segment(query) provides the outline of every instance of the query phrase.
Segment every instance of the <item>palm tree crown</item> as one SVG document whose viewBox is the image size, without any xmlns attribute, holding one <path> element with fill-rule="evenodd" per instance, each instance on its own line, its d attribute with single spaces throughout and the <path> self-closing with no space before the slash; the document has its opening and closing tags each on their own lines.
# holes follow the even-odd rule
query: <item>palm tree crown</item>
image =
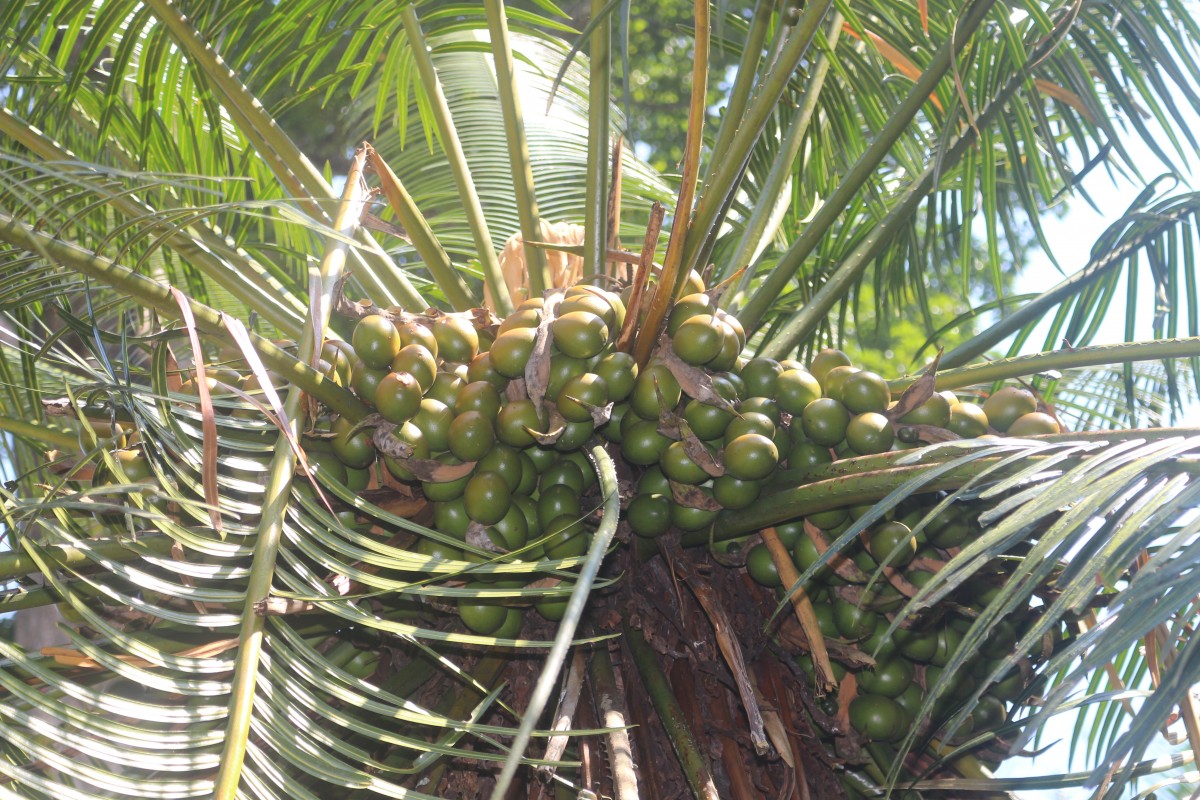
<svg viewBox="0 0 1200 800">
<path fill-rule="evenodd" d="M 656 7 L 594 0 L 577 26 L 551 3 L 236 3 L 225 0 L 31 0 L 0 5 L 0 421 L 15 479 L 5 484 L 1 611 L 57 606 L 68 620 L 51 648 L 0 636 L 0 797 L 423 797 L 505 792 L 515 773 L 583 787 L 587 746 L 557 745 L 542 712 L 562 667 L 577 698 L 584 671 L 597 707 L 575 720 L 579 741 L 609 742 L 601 788 L 629 798 L 626 722 L 643 757 L 670 742 L 680 761 L 641 792 L 749 797 L 767 785 L 871 797 L 885 785 L 951 793 L 1082 786 L 1110 798 L 1145 774 L 1180 784 L 1200 744 L 1194 640 L 1198 430 L 1159 428 L 1200 385 L 1200 296 L 1193 267 L 1200 196 L 1138 172 L 1129 144 L 1140 139 L 1172 170 L 1198 148 L 1190 122 L 1200 110 L 1200 26 L 1183 0 L 1160 2 L 697 2 L 675 70 L 692 74 L 679 174 L 661 174 L 620 140 L 639 64 L 630 65 L 627 31 Z M 556 473 L 579 474 L 569 513 L 597 524 L 587 548 L 488 539 L 501 520 L 451 534 L 436 487 L 467 481 L 475 458 L 436 458 L 383 418 L 352 367 L 357 319 L 383 310 L 396 337 L 460 328 L 481 339 L 459 359 L 441 338 L 442 364 L 470 362 L 545 293 L 545 325 L 494 408 L 567 396 L 587 431 Z M 741 443 L 708 454 L 680 400 L 731 410 L 718 381 L 672 339 L 698 283 L 710 286 L 704 318 L 742 329 L 735 349 L 774 365 L 762 398 L 787 404 L 775 380 L 839 346 L 870 365 L 864 342 L 885 340 L 897 319 L 926 337 L 910 371 L 883 385 L 879 452 L 819 440 L 789 407 L 758 437 L 788 469 L 720 484 L 756 493 L 742 505 L 711 499 Z M 623 428 L 608 400 L 550 394 L 549 319 L 579 281 L 615 310 L 605 341 L 646 374 L 651 355 L 672 365 L 645 395 L 699 476 L 688 506 L 674 474 L 649 493 L 644 462 L 614 458 Z M 1046 244 L 1039 221 L 1097 168 L 1134 175 L 1147 185 L 1078 271 L 1039 296 L 1011 296 L 1022 250 Z M 923 687 L 896 735 L 862 736 L 861 703 L 891 648 L 932 618 L 943 651 L 905 679 Z M 1018 378 L 1061 434 L 980 438 L 921 412 L 945 391 L 982 403 Z M 1094 750 L 1094 772 L 1037 779 L 991 779 L 986 766 L 1021 751 L 1050 716 L 1080 710 L 1077 738 Z M 1149 274 L 1156 296 L 1128 299 L 1127 339 L 1150 301 L 1153 340 L 1096 343 L 1112 301 Z M 634 521 L 633 494 L 710 515 L 655 542 Z M 820 628 L 817 605 L 882 608 L 878 632 Z M 440 369 L 432 360 L 426 401 L 492 375 Z M 901 565 L 903 541 L 882 557 L 878 530 L 899 521 L 925 547 Z M 336 133 L 324 169 L 298 145 L 312 128 Z M 1182 720 L 1182 754 L 1152 758 L 1161 728 Z M 516 482 L 545 469 L 512 450 Z M 788 730 L 834 743 L 810 754 Z M 682 675 L 688 656 L 722 672 Z M 705 92 L 729 79 L 719 115 Z M 370 455 L 358 465 L 346 442 L 361 442 Z M 1043 347 L 1028 341 L 1050 319 Z"/>
</svg>

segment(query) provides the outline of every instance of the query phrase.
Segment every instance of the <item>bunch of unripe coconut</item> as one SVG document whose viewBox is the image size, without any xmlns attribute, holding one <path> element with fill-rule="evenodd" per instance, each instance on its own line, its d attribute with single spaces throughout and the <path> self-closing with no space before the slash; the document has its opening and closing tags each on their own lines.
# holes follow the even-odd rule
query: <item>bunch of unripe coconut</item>
<svg viewBox="0 0 1200 800">
<path fill-rule="evenodd" d="M 840 350 L 822 350 L 808 363 L 741 357 L 747 338 L 737 319 L 721 310 L 701 285 L 674 305 L 654 353 L 644 367 L 616 345 L 627 316 L 622 296 L 596 287 L 580 286 L 525 301 L 498 325 L 486 315 L 362 311 L 349 341 L 329 340 L 322 347 L 319 366 L 327 377 L 350 389 L 374 412 L 365 420 L 320 416 L 302 440 L 308 465 L 320 479 L 345 486 L 353 494 L 388 483 L 429 504 L 428 523 L 441 537 L 418 537 L 412 548 L 432 561 L 524 563 L 520 586 L 541 575 L 567 576 L 588 549 L 600 502 L 595 472 L 584 452 L 597 441 L 621 458 L 623 521 L 645 543 L 674 530 L 684 533 L 711 530 L 721 510 L 748 508 L 774 480 L 773 490 L 806 482 L 809 473 L 835 461 L 955 438 L 1058 433 L 1059 425 L 1029 390 L 1006 386 L 976 405 L 942 391 L 900 409 L 883 377 L 854 367 Z M 893 742 L 912 730 L 919 710 L 979 608 L 1004 581 L 950 593 L 932 612 L 893 624 L 909 596 L 979 530 L 980 507 L 960 500 L 925 523 L 926 514 L 943 497 L 929 494 L 910 498 L 844 548 L 803 586 L 833 659 L 834 679 L 844 682 L 847 668 L 856 681 L 847 716 L 864 741 Z M 802 574 L 869 506 L 832 509 L 777 525 L 774 532 Z M 942 688 L 930 731 L 1000 660 L 1011 656 L 1026 620 L 1018 613 L 996 626 L 982 650 Z M 523 612 L 503 599 L 474 597 L 458 599 L 456 609 L 466 632 L 508 640 L 520 638 Z M 780 563 L 755 536 L 732 540 L 715 529 L 709 539 L 722 562 L 744 565 L 753 580 L 782 594 Z M 1011 702 L 1030 686 L 1030 658 L 986 693 L 970 720 L 976 732 L 1004 722 Z M 111 448 L 127 480 L 153 479 L 128 429 L 114 429 Z M 208 369 L 208 388 L 254 393 L 257 382 L 230 371 Z M 533 606 L 546 619 L 560 620 L 566 607 L 565 594 L 548 594 Z M 502 573 L 481 570 L 464 576 L 475 585 L 506 585 Z M 332 509 L 348 528 L 362 525 L 354 509 L 333 499 Z M 797 665 L 811 676 L 815 665 L 808 652 L 797 652 Z M 94 481 L 113 482 L 110 468 L 99 467 Z M 235 416 L 255 413 L 244 403 Z"/>
<path fill-rule="evenodd" d="M 327 342 L 321 367 L 377 412 L 363 424 L 335 418 L 330 425 L 330 448 L 340 464 L 314 452 L 313 461 L 351 489 L 365 487 L 376 464 L 432 503 L 432 528 L 465 544 L 462 549 L 423 537 L 416 549 L 437 559 L 479 561 L 481 547 L 492 559 L 546 563 L 548 571 L 586 552 L 597 505 L 593 468 L 583 453 L 590 441 L 606 439 L 619 454 L 635 489 L 622 501 L 624 520 L 636 536 L 651 540 L 672 530 L 699 531 L 711 527 L 720 510 L 748 507 L 782 468 L 793 481 L 818 465 L 946 438 L 1057 433 L 1059 425 L 1024 388 L 1005 387 L 979 405 L 939 392 L 897 418 L 889 384 L 876 373 L 855 368 L 840 350 L 823 350 L 809 363 L 740 357 L 747 340 L 741 325 L 701 290 L 677 301 L 655 353 L 643 369 L 615 344 L 626 318 L 621 296 L 592 286 L 579 287 L 526 301 L 496 327 L 461 315 L 368 314 L 358 321 L 349 342 Z M 969 605 L 946 603 L 967 613 L 932 614 L 883 637 L 906 597 L 886 582 L 865 589 L 882 562 L 918 587 L 976 530 L 979 510 L 960 502 L 924 529 L 918 523 L 939 498 L 913 499 L 875 526 L 816 575 L 808 587 L 821 629 L 857 675 L 857 696 L 850 705 L 851 722 L 867 740 L 893 741 L 910 729 L 918 708 L 970 622 Z M 837 508 L 777 526 L 776 532 L 802 573 L 866 508 Z M 475 634 L 515 639 L 522 626 L 521 612 L 498 601 L 463 599 L 457 604 L 463 627 Z M 1020 619 L 1000 625 L 979 656 L 942 696 L 945 705 L 1013 648 Z M 990 690 L 972 718 L 976 730 L 997 725 L 1030 678 L 1027 670 L 1017 670 Z M 749 575 L 767 587 L 781 587 L 777 564 L 761 543 L 743 552 Z M 566 602 L 554 598 L 536 606 L 549 619 L 560 618 Z M 813 662 L 802 653 L 797 660 L 809 672 Z"/>
</svg>

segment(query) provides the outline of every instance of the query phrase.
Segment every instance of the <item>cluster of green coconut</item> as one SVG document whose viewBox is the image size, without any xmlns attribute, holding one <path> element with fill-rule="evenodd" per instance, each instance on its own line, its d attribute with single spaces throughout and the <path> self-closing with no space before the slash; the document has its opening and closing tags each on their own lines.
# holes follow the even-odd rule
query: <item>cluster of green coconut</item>
<svg viewBox="0 0 1200 800">
<path fill-rule="evenodd" d="M 592 443 L 606 442 L 631 490 L 622 500 L 624 522 L 636 537 L 649 541 L 670 531 L 709 530 L 721 511 L 753 505 L 773 479 L 793 486 L 823 464 L 946 438 L 1057 433 L 1058 424 L 1026 389 L 1005 387 L 977 405 L 942 391 L 900 415 L 887 382 L 834 349 L 820 352 L 809 363 L 740 357 L 747 341 L 742 326 L 699 287 L 675 303 L 659 343 L 644 368 L 618 344 L 627 316 L 622 296 L 596 287 L 581 286 L 524 302 L 497 326 L 483 315 L 370 313 L 358 320 L 349 341 L 329 340 L 322 348 L 319 367 L 331 379 L 350 388 L 374 413 L 366 420 L 320 417 L 302 441 L 313 471 L 356 493 L 390 483 L 428 502 L 427 522 L 442 538 L 419 537 L 412 548 L 433 560 L 539 562 L 559 578 L 587 551 L 600 502 L 594 468 L 585 454 Z M 970 622 L 969 614 L 946 612 L 908 621 L 888 637 L 884 635 L 907 596 L 877 574 L 884 560 L 910 586 L 920 587 L 977 529 L 978 510 L 958 502 L 928 525 L 919 524 L 936 498 L 912 499 L 845 549 L 806 586 L 840 680 L 849 666 L 858 684 L 849 714 L 856 729 L 871 741 L 892 741 L 911 728 L 914 715 Z M 801 574 L 866 508 L 827 510 L 774 528 Z M 522 610 L 500 599 L 462 598 L 456 606 L 465 630 L 479 635 L 518 639 L 523 623 Z M 107 443 L 128 480 L 149 480 L 150 471 L 128 428 L 94 430 L 84 448 Z M 979 656 L 942 697 L 947 704 L 1015 646 L 1018 621 L 999 625 Z M 1007 704 L 1028 684 L 1028 673 L 1016 672 L 992 688 L 973 716 L 976 730 L 1002 722 Z M 721 543 L 722 550 L 740 546 L 748 574 L 766 587 L 780 588 L 778 564 L 752 539 Z M 212 367 L 205 378 L 214 395 L 256 392 L 255 380 Z M 561 619 L 566 604 L 562 594 L 546 596 L 533 607 L 549 620 Z M 347 527 L 368 527 L 351 507 L 332 499 L 334 512 Z M 968 609 L 977 598 L 953 598 L 946 608 Z M 111 469 L 100 466 L 95 481 L 112 481 Z M 471 580 L 496 580 L 497 574 L 482 571 Z M 802 653 L 797 664 L 809 672 L 813 662 Z M 232 400 L 240 417 L 254 409 Z"/>
<path fill-rule="evenodd" d="M 866 529 L 852 545 L 840 551 L 805 585 L 823 638 L 832 656 L 833 678 L 842 685 L 849 666 L 856 678 L 855 695 L 848 705 L 852 725 L 872 742 L 895 742 L 911 730 L 924 704 L 973 621 L 973 615 L 999 591 L 1004 576 L 995 574 L 995 584 L 977 584 L 954 593 L 933 611 L 904 620 L 902 626 L 888 632 L 909 598 L 896 584 L 913 591 L 924 587 L 955 550 L 973 539 L 982 530 L 978 520 L 981 510 L 972 503 L 955 503 L 924 525 L 925 516 L 942 497 L 912 498 L 884 520 Z M 1010 657 L 1026 620 L 1018 614 L 995 625 L 978 653 L 939 690 L 930 723 L 936 727 L 957 709 L 958 702 L 994 671 L 998 661 Z M 802 574 L 870 506 L 856 506 L 819 513 L 774 527 L 777 536 L 790 553 L 797 571 Z M 957 737 L 994 729 L 1007 719 L 1010 704 L 1026 689 L 1033 661 L 1027 661 L 1025 670 L 1015 668 L 1002 680 L 989 687 L 966 724 L 956 730 Z M 744 554 L 749 576 L 766 587 L 781 588 L 777 566 L 765 544 L 751 544 Z M 811 680 L 816 669 L 811 653 L 798 654 L 796 663 Z M 881 563 L 895 570 L 895 583 L 878 576 Z M 725 544 L 723 550 L 737 549 L 737 541 Z"/>
<path fill-rule="evenodd" d="M 420 553 L 440 559 L 479 560 L 479 546 L 496 558 L 531 562 L 578 557 L 587 550 L 597 505 L 594 471 L 583 453 L 590 442 L 604 440 L 619 451 L 636 489 L 624 501 L 624 520 L 635 535 L 651 540 L 672 530 L 697 531 L 711 527 L 720 510 L 749 507 L 781 469 L 800 480 L 817 465 L 886 451 L 940 438 L 1057 433 L 1058 424 L 1026 389 L 1006 387 L 977 405 L 942 391 L 897 418 L 891 390 L 881 375 L 854 367 L 840 350 L 822 350 L 810 363 L 741 357 L 746 333 L 702 290 L 684 297 L 672 309 L 662 341 L 644 369 L 616 344 L 625 322 L 625 305 L 618 294 L 582 285 L 547 299 L 529 299 L 497 326 L 479 328 L 464 316 L 371 314 L 359 320 L 349 342 L 327 342 L 322 367 L 377 412 L 368 425 L 335 419 L 330 427 L 335 476 L 352 488 L 366 486 L 377 461 L 392 479 L 417 487 L 432 507 L 432 528 L 464 543 L 463 549 L 425 538 L 416 545 Z M 918 588 L 971 534 L 978 512 L 961 503 L 914 534 L 932 499 L 869 529 L 808 586 L 823 634 L 855 669 L 858 696 L 850 706 L 852 723 L 867 739 L 889 742 L 910 729 L 913 716 L 970 622 L 969 615 L 936 615 L 881 638 L 906 597 L 886 582 L 863 601 L 862 585 L 884 560 Z M 800 572 L 865 509 L 844 507 L 776 527 Z M 462 600 L 458 607 L 464 627 L 476 634 L 515 638 L 522 624 L 521 612 L 498 601 Z M 1027 680 L 1018 672 L 992 688 L 973 716 L 976 730 L 997 725 Z M 971 669 L 979 673 L 1012 650 L 1017 631 L 1007 622 L 999 626 Z M 745 552 L 748 573 L 765 586 L 780 586 L 776 564 L 761 543 Z M 536 606 L 549 619 L 560 618 L 565 604 L 557 599 Z M 947 703 L 973 682 L 963 673 L 945 695 Z"/>
</svg>

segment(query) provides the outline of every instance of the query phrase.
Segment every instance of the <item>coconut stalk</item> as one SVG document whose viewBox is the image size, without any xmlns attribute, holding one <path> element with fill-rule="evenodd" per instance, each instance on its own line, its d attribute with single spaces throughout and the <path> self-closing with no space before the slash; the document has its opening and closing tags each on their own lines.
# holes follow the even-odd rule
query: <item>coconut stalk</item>
<svg viewBox="0 0 1200 800">
<path fill-rule="evenodd" d="M 625 694 L 607 649 L 602 645 L 594 651 L 588 661 L 588 676 L 592 686 L 592 693 L 601 716 L 601 722 L 608 729 L 607 742 L 616 800 L 639 800 L 639 793 L 636 764 L 633 759 L 629 728 L 629 717 L 625 709 Z"/>
<path fill-rule="evenodd" d="M 503 0 L 483 0 L 490 37 L 497 80 L 497 89 L 501 107 L 513 179 L 514 195 L 519 215 L 522 239 L 526 242 L 541 241 L 540 217 L 535 194 L 531 162 L 520 103 L 513 58 Z M 525 251 L 530 285 L 530 296 L 538 296 L 551 286 L 545 254 L 540 249 L 527 247 Z"/>
<path fill-rule="evenodd" d="M 620 502 L 615 465 L 603 446 L 596 446 L 591 451 L 591 459 L 597 474 L 604 503 L 600 525 L 594 533 L 586 556 L 552 645 L 544 661 L 541 673 L 530 697 L 520 725 L 492 794 L 492 800 L 503 800 L 523 756 L 537 721 L 549 700 L 603 560 L 616 532 L 620 510 Z"/>
<path fill-rule="evenodd" d="M 271 276 L 267 269 L 195 219 L 198 212 L 189 208 L 181 226 L 165 213 L 154 210 L 130 194 L 113 192 L 106 200 L 127 217 L 145 219 L 150 227 L 167 229 L 161 236 L 164 243 L 240 301 L 254 308 L 284 334 L 295 338 L 300 332 L 304 310 L 302 302 Z M 0 108 L 0 132 L 24 146 L 46 161 L 79 162 L 78 157 L 17 117 L 8 109 Z M 181 217 L 181 212 L 173 212 L 172 217 Z M 94 177 L 104 177 L 98 171 Z"/>
<path fill-rule="evenodd" d="M 628 623 L 623 623 L 623 636 L 643 684 L 651 699 L 659 720 L 672 744 L 689 785 L 696 800 L 720 800 L 706 759 L 690 730 L 683 710 L 674 696 L 667 678 L 663 672 L 656 653 L 646 641 L 641 631 L 629 627 Z"/>
<path fill-rule="evenodd" d="M 814 468 L 807 473 L 809 483 L 765 494 L 750 508 L 720 511 L 711 531 L 705 529 L 686 533 L 680 539 L 685 548 L 739 537 L 780 523 L 836 508 L 877 502 L 910 480 L 923 476 L 933 468 L 962 457 L 962 451 L 954 451 L 948 455 L 932 446 L 930 456 L 910 465 L 896 464 L 913 458 L 913 451 L 900 451 L 843 460 Z M 1200 429 L 1163 428 L 1119 432 L 1103 431 L 1059 434 L 1024 438 L 1044 442 L 1097 442 L 1150 441 L 1200 435 Z M 957 489 L 995 466 L 1011 452 L 1001 455 L 984 457 L 945 470 L 919 487 L 921 492 Z M 1200 462 L 1182 458 L 1171 466 L 1175 471 L 1200 472 Z M 1024 468 L 1045 456 L 1029 454 L 1023 464 Z"/>
<path fill-rule="evenodd" d="M 210 87 L 247 138 L 256 153 L 269 163 L 276 178 L 298 204 L 315 219 L 328 222 L 334 191 L 319 170 L 295 144 L 248 88 L 224 62 L 173 0 L 148 0 L 147 5 L 190 59 L 199 65 L 211 82 Z M 349 256 L 362 265 L 360 278 L 369 295 L 414 311 L 422 310 L 427 304 L 405 275 L 370 236 L 363 232 L 366 252 L 352 251 Z M 327 198 L 325 205 L 319 200 Z"/>
<path fill-rule="evenodd" d="M 590 68 L 588 117 L 589 125 L 587 159 L 585 171 L 584 248 L 583 275 L 597 276 L 605 274 L 609 234 L 608 215 L 609 196 L 607 186 L 609 175 L 610 125 L 611 41 L 611 16 L 603 13 L 605 0 L 591 0 L 591 14 L 596 23 L 590 36 L 589 59 Z"/>
<path fill-rule="evenodd" d="M 709 0 L 695 0 L 695 36 L 692 84 L 685 151 L 679 191 L 668 246 L 663 265 L 644 323 L 637 334 L 633 353 L 641 368 L 648 362 L 675 298 L 687 278 L 687 272 L 683 267 L 684 249 L 692 217 L 692 208 L 696 190 L 700 153 L 703 141 L 702 132 L 706 106 L 709 48 Z"/>
<path fill-rule="evenodd" d="M 844 21 L 843 15 L 835 11 L 831 16 L 826 36 L 827 46 L 821 53 L 806 82 L 802 103 L 792 119 L 781 143 L 780 150 L 758 195 L 762 198 L 780 198 L 785 184 L 791 180 L 793 165 L 816 111 L 823 86 L 831 65 L 831 54 L 837 47 Z M 754 206 L 733 254 L 719 272 L 723 277 L 749 265 L 761 248 L 773 220 L 776 225 L 769 230 L 772 235 L 779 228 L 776 214 L 778 202 L 760 202 Z M 732 292 L 727 296 L 732 300 L 749 286 L 756 271 L 746 270 L 739 281 L 738 292 Z"/>
<path fill-rule="evenodd" d="M 825 16 L 832 5 L 832 0 L 815 0 L 805 5 L 795 26 L 788 35 L 779 54 L 759 83 L 749 106 L 741 118 L 727 149 L 721 152 L 721 159 L 707 181 L 695 214 L 694 230 L 688 235 L 684 256 L 684 270 L 700 270 L 705 266 L 725 217 L 737 194 L 754 146 L 762 134 L 769 118 L 773 115 L 795 72 L 800 66 Z"/>
<path fill-rule="evenodd" d="M 454 121 L 421 28 L 415 5 L 410 4 L 403 9 L 401 16 L 421 81 L 429 100 L 431 112 L 437 125 L 439 136 L 461 199 L 465 216 L 474 240 L 482 271 L 496 311 L 503 316 L 512 312 L 513 308 L 507 285 L 500 267 L 487 222 Z"/>
<path fill-rule="evenodd" d="M 1041 373 L 1125 363 L 1190 358 L 1200 356 L 1200 336 L 1073 348 L 1013 357 L 937 372 L 935 385 L 938 390 L 961 388 Z M 895 396 L 917 380 L 914 376 L 888 382 Z"/>
<path fill-rule="evenodd" d="M 0 239 L 18 248 L 39 254 L 71 270 L 98 280 L 137 303 L 154 310 L 167 319 L 180 319 L 181 312 L 168 286 L 84 249 L 31 228 L 0 210 Z M 304 359 L 294 356 L 260 335 L 250 332 L 250 337 L 264 364 L 329 408 L 354 420 L 364 418 L 369 410 L 348 390 L 339 386 L 312 368 Z M 231 345 L 236 343 L 222 322 L 222 313 L 193 299 L 187 299 L 198 330 L 207 335 L 215 335 Z"/>
</svg>

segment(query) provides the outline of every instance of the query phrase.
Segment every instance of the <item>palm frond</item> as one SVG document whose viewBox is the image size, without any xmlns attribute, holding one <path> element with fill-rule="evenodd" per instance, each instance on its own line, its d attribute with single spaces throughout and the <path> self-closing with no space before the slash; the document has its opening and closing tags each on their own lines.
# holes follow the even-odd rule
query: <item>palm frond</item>
<svg viewBox="0 0 1200 800">
<path fill-rule="evenodd" d="M 855 521 L 799 579 L 800 586 L 860 534 L 914 493 L 938 487 L 942 478 L 970 465 L 971 478 L 960 482 L 912 528 L 917 535 L 953 507 L 978 520 L 971 539 L 949 553 L 925 585 L 913 592 L 890 626 L 937 624 L 936 613 L 957 596 L 979 596 L 981 586 L 989 586 L 987 602 L 975 602 L 965 620 L 960 640 L 923 703 L 919 718 L 928 718 L 963 670 L 979 673 L 971 689 L 956 699 L 941 737 L 952 736 L 988 689 L 1015 669 L 1051 676 L 1063 674 L 1031 709 L 1020 732 L 1008 745 L 1013 753 L 1071 698 L 1071 692 L 1160 626 L 1177 632 L 1194 621 L 1194 581 L 1188 556 L 1199 522 L 1182 522 L 1200 497 L 1200 486 L 1178 460 L 1196 452 L 1200 439 L 1183 431 L 1151 440 L 1137 431 L 1078 441 L 1028 442 L 963 443 L 944 451 L 946 460 L 907 479 Z M 1129 772 L 1103 773 L 1114 764 L 1140 762 L 1185 689 L 1199 677 L 1187 657 L 1190 639 L 1164 645 L 1181 651 L 1119 734 L 1088 782 L 1115 798 L 1129 778 Z M 987 660 L 980 651 L 1002 625 L 1015 630 L 1015 644 L 1009 656 Z M 901 747 L 922 746 L 932 734 L 915 727 Z M 937 447 L 897 459 L 896 464 L 916 464 L 939 451 Z M 1094 610 L 1101 622 L 1080 633 L 1074 624 Z M 871 580 L 885 580 L 880 568 Z"/>
</svg>

